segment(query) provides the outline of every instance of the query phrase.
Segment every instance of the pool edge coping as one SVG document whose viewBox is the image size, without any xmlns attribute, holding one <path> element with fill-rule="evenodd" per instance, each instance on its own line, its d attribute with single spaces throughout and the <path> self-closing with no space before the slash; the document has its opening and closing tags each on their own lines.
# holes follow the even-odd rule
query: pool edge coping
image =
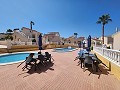
<svg viewBox="0 0 120 90">
<path fill-rule="evenodd" d="M 6 53 L 0 54 L 0 56 L 8 55 L 13 54 L 26 53 L 34 53 L 39 51 L 37 50 L 35 51 L 31 51 L 19 52 L 10 53 Z M 11 65 L 11 64 L 15 64 L 25 61 L 23 60 L 19 60 L 21 61 L 17 61 L 8 63 L 0 63 L 0 66 Z"/>
</svg>

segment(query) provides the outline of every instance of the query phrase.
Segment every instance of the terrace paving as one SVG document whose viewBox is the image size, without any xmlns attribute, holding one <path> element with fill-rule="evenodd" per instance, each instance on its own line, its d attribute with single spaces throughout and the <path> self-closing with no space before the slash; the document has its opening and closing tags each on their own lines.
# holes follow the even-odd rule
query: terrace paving
<svg viewBox="0 0 120 90">
<path fill-rule="evenodd" d="M 99 73 L 90 74 L 90 71 L 88 70 L 87 69 L 84 73 L 83 70 L 76 64 L 78 64 L 78 60 L 74 61 L 74 58 L 77 56 L 78 50 L 71 52 L 60 53 L 54 52 L 53 53 L 51 49 L 49 50 L 46 51 L 49 51 L 51 53 L 55 61 L 53 61 L 53 64 L 48 64 L 48 66 L 46 67 L 41 66 L 41 70 L 37 69 L 37 71 L 33 71 L 35 70 L 33 69 L 28 72 L 27 70 L 23 71 L 22 72 L 22 68 L 24 65 L 23 63 L 18 69 L 17 66 L 21 63 L 16 64 L 1 66 L 0 67 L 0 90 L 120 90 L 120 81 L 105 68 L 102 65 L 101 67 L 102 73 L 98 72 Z M 41 52 L 45 52 L 45 50 Z"/>
</svg>

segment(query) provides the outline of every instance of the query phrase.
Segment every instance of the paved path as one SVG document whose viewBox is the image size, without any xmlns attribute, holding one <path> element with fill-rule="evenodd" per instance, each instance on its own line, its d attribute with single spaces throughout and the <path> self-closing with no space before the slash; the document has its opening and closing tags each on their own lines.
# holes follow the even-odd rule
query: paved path
<svg viewBox="0 0 120 90">
<path fill-rule="evenodd" d="M 21 68 L 25 65 L 21 65 L 19 68 L 15 68 L 21 63 L 11 65 L 1 66 L 0 67 L 0 90 L 120 90 L 120 81 L 115 78 L 114 75 L 110 74 L 110 72 L 105 68 L 101 66 L 102 73 L 99 72 L 94 74 L 90 74 L 90 71 L 86 70 L 85 72 L 82 71 L 84 70 L 79 67 L 81 66 L 77 66 L 78 62 L 79 61 L 74 61 L 74 58 L 77 56 L 78 50 L 72 52 L 60 53 L 55 52 L 51 52 L 51 50 L 48 50 L 52 55 L 55 60 L 53 63 L 54 64 L 50 64 L 46 67 L 41 66 L 41 71 L 37 69 L 37 71 L 32 70 L 28 72 L 26 71 L 28 70 L 22 71 L 22 69 Z M 44 52 L 46 51 L 41 51 Z"/>
</svg>

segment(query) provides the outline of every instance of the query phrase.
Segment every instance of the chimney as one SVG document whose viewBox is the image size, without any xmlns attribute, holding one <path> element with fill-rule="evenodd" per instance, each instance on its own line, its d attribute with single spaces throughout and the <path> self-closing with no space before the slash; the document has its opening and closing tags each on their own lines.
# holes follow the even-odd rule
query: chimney
<svg viewBox="0 0 120 90">
<path fill-rule="evenodd" d="M 118 27 L 116 27 L 116 34 L 118 31 Z"/>
</svg>

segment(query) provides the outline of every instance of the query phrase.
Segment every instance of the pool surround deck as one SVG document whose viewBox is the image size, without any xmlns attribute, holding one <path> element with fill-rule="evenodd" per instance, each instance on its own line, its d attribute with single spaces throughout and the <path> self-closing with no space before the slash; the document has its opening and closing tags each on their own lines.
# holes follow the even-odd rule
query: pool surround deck
<svg viewBox="0 0 120 90">
<path fill-rule="evenodd" d="M 46 51 L 47 51 L 52 54 L 52 56 L 54 59 L 53 63 L 49 64 L 45 67 L 41 66 L 41 70 L 37 69 L 37 71 L 34 71 L 33 69 L 28 72 L 28 70 L 22 71 L 22 67 L 25 65 L 23 63 L 18 69 L 17 66 L 21 63 L 18 63 L 10 65 L 0 66 L 0 90 L 120 90 L 120 81 L 103 66 L 101 64 L 100 68 L 102 71 L 103 72 L 91 73 L 91 75 L 89 70 L 86 70 L 84 73 L 83 71 L 78 64 L 78 60 L 74 61 L 75 58 L 78 54 L 79 49 L 72 52 L 63 52 L 65 53 L 52 52 L 52 48 L 48 50 L 42 50 L 43 54 Z"/>
</svg>

